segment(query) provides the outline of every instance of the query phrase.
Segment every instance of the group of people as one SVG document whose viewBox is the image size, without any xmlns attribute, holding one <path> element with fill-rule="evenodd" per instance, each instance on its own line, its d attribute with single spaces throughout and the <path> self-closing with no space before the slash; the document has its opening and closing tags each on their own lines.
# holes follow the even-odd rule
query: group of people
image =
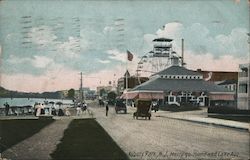
<svg viewBox="0 0 250 160">
<path fill-rule="evenodd" d="M 46 115 L 61 116 L 65 116 L 63 115 L 69 116 L 71 115 L 68 108 L 67 109 L 66 107 L 64 112 L 63 109 L 59 108 L 60 109 L 56 109 L 56 108 L 53 103 L 52 106 L 48 107 L 47 107 L 42 103 L 35 103 L 34 108 L 34 115 L 38 117 L 38 116 L 42 115 Z"/>
<path fill-rule="evenodd" d="M 85 103 L 78 103 L 76 109 L 76 115 L 79 116 L 84 112 L 82 111 L 86 111 L 87 109 L 87 104 Z"/>
<path fill-rule="evenodd" d="M 35 103 L 33 112 L 36 117 L 38 117 L 42 115 L 46 115 L 63 116 L 70 116 L 71 114 L 69 108 L 65 108 L 64 110 L 60 108 L 58 109 L 56 109 L 55 105 L 52 104 L 52 106 L 48 107 L 44 104 L 42 103 Z M 78 103 L 76 109 L 76 115 L 79 116 L 85 111 L 90 111 L 87 108 L 87 104 L 85 103 Z M 5 108 L 5 115 L 8 116 L 9 114 L 10 106 L 7 102 L 4 104 Z M 103 102 L 105 106 L 106 112 L 106 116 L 108 116 L 109 107 L 107 102 L 103 101 Z"/>
</svg>

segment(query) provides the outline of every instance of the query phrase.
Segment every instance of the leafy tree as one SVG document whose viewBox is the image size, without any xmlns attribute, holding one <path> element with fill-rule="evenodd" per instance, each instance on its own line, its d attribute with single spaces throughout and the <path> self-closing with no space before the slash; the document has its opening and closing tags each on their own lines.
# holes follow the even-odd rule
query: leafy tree
<svg viewBox="0 0 250 160">
<path fill-rule="evenodd" d="M 107 98 L 111 100 L 115 100 L 117 96 L 118 95 L 114 92 L 112 91 L 108 93 Z"/>
<path fill-rule="evenodd" d="M 106 90 L 105 89 L 101 89 L 100 92 L 100 96 L 104 96 L 106 94 Z"/>
<path fill-rule="evenodd" d="M 68 98 L 72 98 L 73 99 L 75 95 L 75 90 L 71 88 L 72 89 L 68 90 L 68 95 L 67 93 Z"/>
</svg>

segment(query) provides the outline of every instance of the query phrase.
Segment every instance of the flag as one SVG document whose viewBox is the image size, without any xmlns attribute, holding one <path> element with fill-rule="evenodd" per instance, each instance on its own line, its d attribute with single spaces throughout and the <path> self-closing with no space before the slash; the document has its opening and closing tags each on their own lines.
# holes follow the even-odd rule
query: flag
<svg viewBox="0 0 250 160">
<path fill-rule="evenodd" d="M 127 59 L 130 61 L 134 60 L 133 59 L 133 54 L 129 51 L 127 49 Z"/>
</svg>

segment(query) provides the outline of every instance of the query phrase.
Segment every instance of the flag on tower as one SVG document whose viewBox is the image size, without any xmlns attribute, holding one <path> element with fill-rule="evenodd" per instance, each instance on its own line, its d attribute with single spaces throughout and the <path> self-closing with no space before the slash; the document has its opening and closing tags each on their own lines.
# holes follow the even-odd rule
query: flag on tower
<svg viewBox="0 0 250 160">
<path fill-rule="evenodd" d="M 129 51 L 127 49 L 127 59 L 130 61 L 134 60 L 133 59 L 133 54 Z"/>
</svg>

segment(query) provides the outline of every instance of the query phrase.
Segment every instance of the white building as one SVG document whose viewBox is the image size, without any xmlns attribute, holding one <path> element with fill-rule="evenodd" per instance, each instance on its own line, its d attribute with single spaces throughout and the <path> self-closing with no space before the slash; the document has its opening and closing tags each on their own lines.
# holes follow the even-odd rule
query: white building
<svg viewBox="0 0 250 160">
<path fill-rule="evenodd" d="M 250 76 L 249 71 L 250 67 L 250 63 L 246 64 L 241 64 L 239 67 L 241 71 L 239 72 L 238 77 L 238 96 L 237 108 L 243 110 L 250 110 Z"/>
</svg>

